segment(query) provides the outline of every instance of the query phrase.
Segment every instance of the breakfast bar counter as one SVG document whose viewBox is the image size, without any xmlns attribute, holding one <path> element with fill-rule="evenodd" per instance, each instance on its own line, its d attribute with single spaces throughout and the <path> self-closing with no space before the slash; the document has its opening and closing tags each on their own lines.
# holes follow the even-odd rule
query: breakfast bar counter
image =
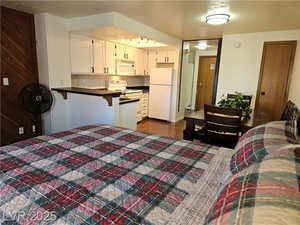
<svg viewBox="0 0 300 225">
<path fill-rule="evenodd" d="M 122 92 L 120 91 L 112 91 L 105 89 L 91 89 L 85 88 L 69 87 L 65 87 L 63 88 L 53 88 L 50 90 L 55 91 L 56 91 L 62 94 L 63 98 L 65 99 L 69 98 L 67 97 L 67 93 L 82 94 L 84 95 L 99 96 L 103 97 L 108 102 L 109 106 L 112 106 L 112 98 L 119 97 L 121 97 L 120 96 Z"/>
</svg>

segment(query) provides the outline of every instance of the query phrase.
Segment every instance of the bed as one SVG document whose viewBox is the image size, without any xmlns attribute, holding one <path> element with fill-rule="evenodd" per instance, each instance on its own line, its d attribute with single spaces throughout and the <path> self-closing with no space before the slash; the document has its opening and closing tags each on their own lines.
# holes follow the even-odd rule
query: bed
<svg viewBox="0 0 300 225">
<path fill-rule="evenodd" d="M 217 196 L 220 184 L 219 180 L 226 169 L 228 160 L 232 156 L 231 150 L 204 144 L 196 145 L 188 141 L 172 139 L 105 125 L 96 125 L 83 127 L 47 136 L 41 136 L 0 148 L 0 224 L 52 224 L 56 225 L 115 224 L 138 225 L 162 224 L 175 225 L 202 224 L 213 202 Z"/>
</svg>

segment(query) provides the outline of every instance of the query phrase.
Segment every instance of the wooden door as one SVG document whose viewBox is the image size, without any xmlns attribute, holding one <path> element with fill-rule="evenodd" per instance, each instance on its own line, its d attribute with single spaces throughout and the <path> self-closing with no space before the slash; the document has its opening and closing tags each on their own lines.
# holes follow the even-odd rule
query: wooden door
<svg viewBox="0 0 300 225">
<path fill-rule="evenodd" d="M 212 103 L 212 99 L 214 86 L 215 76 L 216 56 L 200 56 L 199 59 L 198 75 L 197 84 L 196 106 L 196 110 L 200 110 L 204 108 L 204 104 L 210 104 Z"/>
<path fill-rule="evenodd" d="M 19 94 L 23 87 L 34 82 L 38 83 L 38 75 L 36 55 L 34 16 L 33 15 L 17 11 L 9 8 L 1 7 L 1 91 L 1 145 L 5 145 L 9 144 L 39 135 L 41 134 L 41 121 L 40 117 L 35 118 L 31 113 L 26 112 L 23 108 Z M 8 78 L 9 83 L 7 85 L 3 83 L 3 78 Z M 18 130 L 22 127 L 24 128 L 24 134 Z M 36 132 L 33 131 L 33 125 L 35 125 Z M 36 122 L 32 121 L 37 118 Z"/>
<path fill-rule="evenodd" d="M 255 123 L 260 124 L 265 123 L 270 121 L 279 120 L 282 113 L 285 105 L 287 101 L 289 86 L 289 82 L 293 64 L 297 41 L 281 41 L 279 42 L 265 42 L 263 52 L 261 67 L 260 77 L 257 91 L 257 95 L 255 111 Z"/>
<path fill-rule="evenodd" d="M 70 39 L 70 44 L 71 62 L 71 66 L 72 74 L 88 74 L 92 72 L 93 60 L 93 52 L 92 39 L 85 37 L 74 35 L 72 35 Z"/>
<path fill-rule="evenodd" d="M 101 40 L 94 40 L 93 47 L 93 60 L 94 72 L 97 73 L 104 74 L 105 60 L 105 42 Z"/>
<path fill-rule="evenodd" d="M 114 43 L 110 42 L 107 41 L 106 44 L 105 55 L 106 53 L 106 58 L 105 62 L 106 62 L 107 73 L 110 74 L 116 74 L 116 47 Z"/>
</svg>

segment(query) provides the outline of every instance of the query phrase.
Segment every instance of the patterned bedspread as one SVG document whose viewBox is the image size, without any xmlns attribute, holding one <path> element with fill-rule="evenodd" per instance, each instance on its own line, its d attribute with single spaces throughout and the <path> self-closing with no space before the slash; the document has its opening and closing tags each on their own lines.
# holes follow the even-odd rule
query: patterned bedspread
<svg viewBox="0 0 300 225">
<path fill-rule="evenodd" d="M 195 145 L 191 142 L 156 136 L 115 127 L 99 125 L 100 126 L 88 126 L 47 136 L 42 136 L 0 148 L 0 224 L 48 224 L 61 225 L 124 224 L 128 225 L 147 224 L 201 224 L 210 206 L 216 197 L 219 186 L 219 179 L 231 154 L 230 150 L 220 148 L 208 145 Z"/>
</svg>

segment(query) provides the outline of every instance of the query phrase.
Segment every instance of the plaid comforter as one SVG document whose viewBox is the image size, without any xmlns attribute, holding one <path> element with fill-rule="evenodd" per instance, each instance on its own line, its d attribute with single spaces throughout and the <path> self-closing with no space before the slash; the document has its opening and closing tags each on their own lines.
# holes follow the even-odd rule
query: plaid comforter
<svg viewBox="0 0 300 225">
<path fill-rule="evenodd" d="M 300 167 L 300 145 L 295 145 L 291 144 L 285 146 L 278 150 L 267 155 L 261 163 L 254 163 L 249 167 L 231 177 L 229 181 L 222 191 L 208 214 L 205 225 L 300 225 L 300 179 L 299 175 Z"/>
<path fill-rule="evenodd" d="M 88 126 L 47 136 L 42 136 L 0 148 L 0 224 L 52 224 L 56 225 L 85 224 L 124 224 L 128 225 L 147 224 L 201 224 L 209 208 L 216 196 L 218 187 L 218 181 L 225 167 L 224 162 L 230 160 L 230 150 L 222 149 L 208 145 L 195 145 L 190 142 L 161 137 L 115 127 L 101 126 Z"/>
</svg>

